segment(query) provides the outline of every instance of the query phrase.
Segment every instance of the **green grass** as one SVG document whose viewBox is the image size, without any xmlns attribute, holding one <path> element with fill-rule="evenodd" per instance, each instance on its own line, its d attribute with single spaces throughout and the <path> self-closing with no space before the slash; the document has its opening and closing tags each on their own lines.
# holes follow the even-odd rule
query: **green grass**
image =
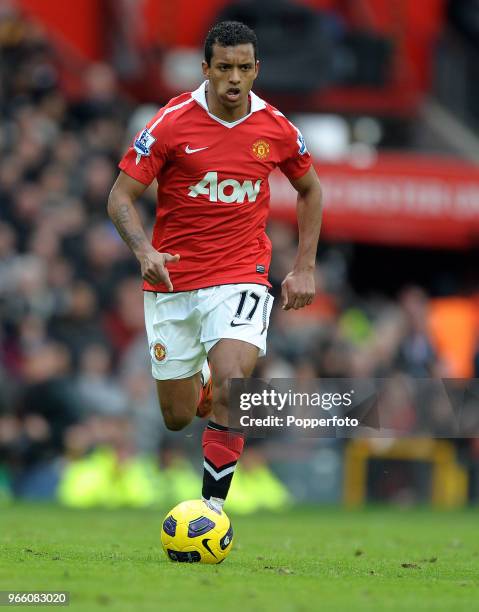
<svg viewBox="0 0 479 612">
<path fill-rule="evenodd" d="M 304 508 L 282 514 L 233 517 L 235 547 L 226 561 L 218 566 L 170 564 L 159 547 L 159 530 L 163 513 L 151 511 L 70 511 L 53 506 L 33 505 L 15 505 L 0 510 L 0 590 L 68 590 L 71 594 L 70 608 L 83 611 L 98 610 L 108 611 L 156 610 L 201 612 L 227 609 L 234 611 L 340 611 L 403 610 L 468 611 L 479 608 L 479 520 L 477 509 L 458 512 L 434 512 L 428 509 L 404 510 L 378 508 L 352 512 L 335 508 Z"/>
</svg>

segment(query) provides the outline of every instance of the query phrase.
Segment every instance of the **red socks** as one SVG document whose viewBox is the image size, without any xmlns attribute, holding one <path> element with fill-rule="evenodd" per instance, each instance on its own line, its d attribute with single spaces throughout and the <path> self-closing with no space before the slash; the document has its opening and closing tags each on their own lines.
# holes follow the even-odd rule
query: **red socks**
<svg viewBox="0 0 479 612">
<path fill-rule="evenodd" d="M 229 489 L 237 462 L 242 453 L 244 445 L 244 435 L 237 430 L 222 426 L 210 421 L 203 433 L 202 443 L 204 456 L 204 470 L 202 494 L 204 499 L 216 498 L 220 500 L 225 500 Z"/>
</svg>

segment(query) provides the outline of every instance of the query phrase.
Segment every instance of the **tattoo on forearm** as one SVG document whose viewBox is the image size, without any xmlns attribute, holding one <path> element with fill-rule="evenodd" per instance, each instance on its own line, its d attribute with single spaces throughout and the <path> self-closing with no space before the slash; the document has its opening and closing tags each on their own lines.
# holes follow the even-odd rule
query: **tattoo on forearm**
<svg viewBox="0 0 479 612">
<path fill-rule="evenodd" d="M 133 215 L 131 214 L 132 210 L 131 205 L 124 202 L 120 202 L 110 208 L 110 217 L 121 237 L 133 252 L 148 241 L 145 234 L 141 227 L 139 219 L 137 218 L 137 213 L 133 209 Z"/>
</svg>

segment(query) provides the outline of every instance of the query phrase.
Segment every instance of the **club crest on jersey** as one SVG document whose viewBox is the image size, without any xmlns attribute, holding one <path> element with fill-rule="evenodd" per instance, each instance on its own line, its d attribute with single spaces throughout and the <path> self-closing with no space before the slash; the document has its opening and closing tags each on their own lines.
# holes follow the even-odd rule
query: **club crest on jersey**
<svg viewBox="0 0 479 612">
<path fill-rule="evenodd" d="M 155 343 L 155 341 L 151 343 L 150 348 L 151 353 L 157 362 L 161 362 L 165 360 L 166 358 L 167 353 L 166 348 L 163 344 L 157 341 Z"/>
<path fill-rule="evenodd" d="M 305 140 L 302 134 L 299 130 L 296 131 L 298 132 L 297 141 L 299 149 L 299 155 L 303 155 L 308 152 L 306 145 Z"/>
<path fill-rule="evenodd" d="M 156 138 L 153 137 L 146 127 L 136 140 L 135 138 L 134 144 L 134 148 L 137 153 L 136 164 L 138 164 L 142 156 L 149 156 L 152 145 L 156 142 Z"/>
<path fill-rule="evenodd" d="M 258 159 L 262 160 L 266 159 L 269 155 L 270 151 L 270 147 L 269 143 L 264 140 L 258 140 L 252 145 L 252 149 L 253 153 Z"/>
</svg>

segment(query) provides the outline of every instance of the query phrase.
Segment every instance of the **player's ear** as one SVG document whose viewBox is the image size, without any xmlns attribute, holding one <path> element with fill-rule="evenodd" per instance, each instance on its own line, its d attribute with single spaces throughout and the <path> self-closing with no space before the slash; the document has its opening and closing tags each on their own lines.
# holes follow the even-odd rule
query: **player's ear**
<svg viewBox="0 0 479 612">
<path fill-rule="evenodd" d="M 207 78 L 209 78 L 209 73 L 210 67 L 206 61 L 204 59 L 202 62 L 202 69 L 203 75 Z"/>
<path fill-rule="evenodd" d="M 256 79 L 257 75 L 258 77 L 260 64 L 259 60 L 256 60 L 255 67 L 255 76 L 254 78 Z"/>
</svg>

